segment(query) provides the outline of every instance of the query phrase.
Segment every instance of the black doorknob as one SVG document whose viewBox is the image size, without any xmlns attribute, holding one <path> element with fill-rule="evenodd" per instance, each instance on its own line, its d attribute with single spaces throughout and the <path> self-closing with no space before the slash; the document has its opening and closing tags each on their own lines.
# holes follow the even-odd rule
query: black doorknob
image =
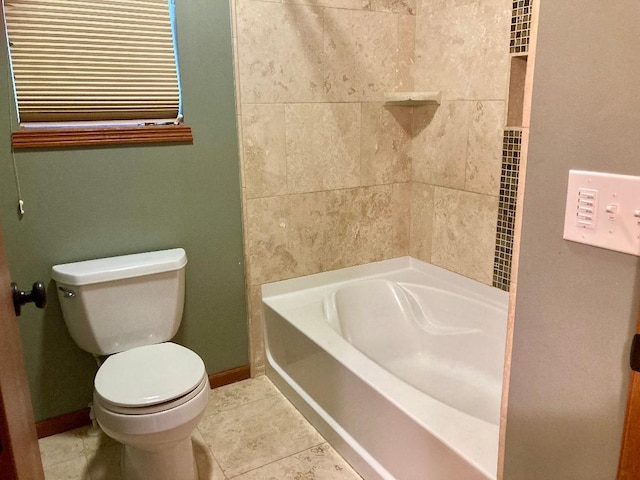
<svg viewBox="0 0 640 480">
<path fill-rule="evenodd" d="M 630 355 L 630 366 L 632 370 L 636 372 L 640 372 L 640 334 L 635 334 L 633 339 L 632 344 Z"/>
<path fill-rule="evenodd" d="M 46 304 L 46 289 L 43 282 L 35 282 L 32 286 L 32 291 L 20 291 L 16 283 L 11 283 L 11 288 L 15 312 L 16 316 L 20 316 L 21 312 L 21 307 L 27 303 L 33 302 L 39 308 L 44 308 Z"/>
</svg>

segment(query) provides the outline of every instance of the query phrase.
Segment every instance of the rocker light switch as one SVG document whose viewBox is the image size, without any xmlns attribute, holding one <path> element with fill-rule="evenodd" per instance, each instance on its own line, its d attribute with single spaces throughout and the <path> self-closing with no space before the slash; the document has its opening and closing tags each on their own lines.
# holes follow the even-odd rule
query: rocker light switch
<svg viewBox="0 0 640 480">
<path fill-rule="evenodd" d="M 576 210 L 576 226 L 580 228 L 595 229 L 597 207 L 597 190 L 584 188 L 579 188 L 578 190 Z"/>
<path fill-rule="evenodd" d="M 640 256 L 640 177 L 605 173 L 571 170 L 569 174 L 563 239 Z"/>
</svg>

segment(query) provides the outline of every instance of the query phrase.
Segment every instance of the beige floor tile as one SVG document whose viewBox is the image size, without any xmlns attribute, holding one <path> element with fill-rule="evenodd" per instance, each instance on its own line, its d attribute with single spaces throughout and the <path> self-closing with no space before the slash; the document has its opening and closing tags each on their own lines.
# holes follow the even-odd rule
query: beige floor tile
<svg viewBox="0 0 640 480">
<path fill-rule="evenodd" d="M 84 444 L 81 436 L 80 429 L 78 429 L 43 438 L 39 440 L 39 444 L 43 466 L 46 468 L 53 465 L 80 457 L 84 458 Z"/>
<path fill-rule="evenodd" d="M 199 480 L 226 480 L 227 478 L 218 463 L 199 431 L 197 429 L 192 436 L 194 453 L 199 475 Z"/>
<path fill-rule="evenodd" d="M 227 480 L 234 477 L 244 480 L 295 479 L 331 480 L 360 478 L 353 471 L 280 393 L 266 377 L 262 376 L 212 390 L 206 415 L 193 435 L 194 452 L 199 472 L 199 480 Z M 89 435 L 89 427 L 82 428 L 41 439 L 40 444 L 46 480 L 121 480 L 120 465 L 121 445 L 101 432 L 98 436 Z"/>
<path fill-rule="evenodd" d="M 329 444 L 325 443 L 257 469 L 251 471 L 236 477 L 232 480 L 357 480 L 361 478 L 333 449 Z"/>
<path fill-rule="evenodd" d="M 281 394 L 279 392 L 266 376 L 260 376 L 260 377 L 249 379 L 228 385 L 211 390 L 208 405 L 204 415 L 206 416 L 243 405 L 272 396 Z"/>
<path fill-rule="evenodd" d="M 122 480 L 120 465 L 121 455 L 121 451 L 122 445 L 115 443 L 108 446 L 103 446 L 96 450 L 88 452 L 87 457 L 88 470 L 90 475 L 90 480 Z"/>
<path fill-rule="evenodd" d="M 84 454 L 68 460 L 44 468 L 45 480 L 88 480 L 87 463 Z"/>
<path fill-rule="evenodd" d="M 282 396 L 278 395 L 252 402 L 242 406 L 205 417 L 198 428 L 227 476 L 232 477 L 323 443 L 324 439 L 315 431 L 295 408 Z"/>
</svg>

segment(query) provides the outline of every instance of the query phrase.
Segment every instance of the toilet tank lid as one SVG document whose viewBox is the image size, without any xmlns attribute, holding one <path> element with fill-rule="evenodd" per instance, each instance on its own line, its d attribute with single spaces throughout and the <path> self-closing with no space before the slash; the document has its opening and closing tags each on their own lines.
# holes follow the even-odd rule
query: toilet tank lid
<svg viewBox="0 0 640 480">
<path fill-rule="evenodd" d="M 141 276 L 178 270 L 184 267 L 187 263 L 186 251 L 182 247 L 168 250 L 141 253 L 56 265 L 52 267 L 52 279 L 60 283 L 77 286 L 119 280 Z"/>
</svg>

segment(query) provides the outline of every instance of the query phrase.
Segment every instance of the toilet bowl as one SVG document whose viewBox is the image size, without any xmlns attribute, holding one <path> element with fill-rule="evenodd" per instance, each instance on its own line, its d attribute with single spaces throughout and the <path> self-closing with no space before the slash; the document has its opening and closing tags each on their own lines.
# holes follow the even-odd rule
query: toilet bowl
<svg viewBox="0 0 640 480">
<path fill-rule="evenodd" d="M 191 436 L 207 406 L 209 391 L 208 377 L 202 360 L 194 351 L 169 341 L 175 335 L 182 320 L 185 284 L 186 253 L 182 248 L 92 260 L 53 266 L 52 277 L 56 282 L 64 319 L 72 337 L 79 347 L 99 357 L 108 356 L 98 370 L 94 382 L 93 407 L 96 420 L 105 433 L 123 445 L 121 469 L 124 480 L 197 480 L 198 474 L 192 445 Z"/>
<path fill-rule="evenodd" d="M 191 440 L 191 436 L 207 406 L 209 391 L 209 384 L 202 360 L 193 352 L 177 344 L 168 342 L 154 345 L 140 347 L 110 356 L 96 374 L 93 399 L 94 413 L 100 426 L 107 435 L 124 445 L 121 465 L 123 476 L 128 480 L 154 479 L 159 480 L 194 480 L 198 478 Z"/>
</svg>

